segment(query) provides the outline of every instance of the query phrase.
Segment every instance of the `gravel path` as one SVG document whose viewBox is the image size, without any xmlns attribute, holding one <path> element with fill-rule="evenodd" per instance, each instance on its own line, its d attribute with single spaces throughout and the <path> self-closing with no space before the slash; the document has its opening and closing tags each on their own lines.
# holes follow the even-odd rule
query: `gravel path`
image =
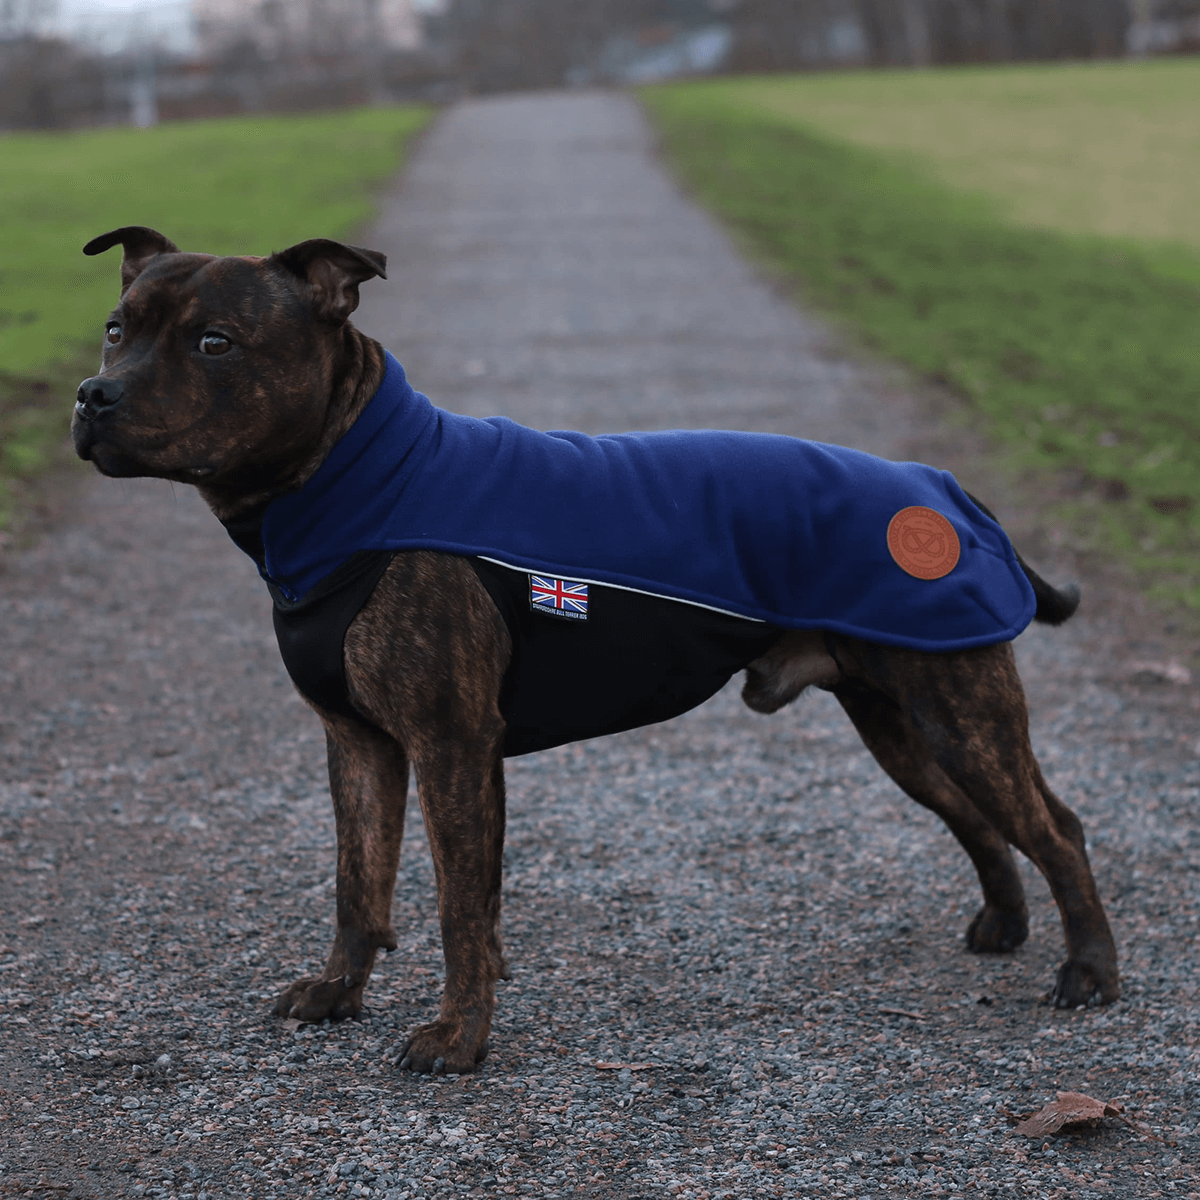
<svg viewBox="0 0 1200 1200">
<path fill-rule="evenodd" d="M 1200 697 L 1145 629 L 1103 612 L 1137 611 L 1105 587 L 1070 627 L 1020 639 L 1038 749 L 1052 782 L 1083 818 L 1123 960 L 1125 998 L 1104 1012 L 1057 1012 L 1041 1005 L 1063 945 L 1046 887 L 1029 871 L 1033 934 L 1013 957 L 970 957 L 961 936 L 978 903 L 973 871 L 946 831 L 881 776 L 828 696 L 813 695 L 773 719 L 749 714 L 731 689 L 677 722 L 511 762 L 505 932 L 515 979 L 501 986 L 492 1055 L 476 1077 L 419 1079 L 389 1065 L 405 1029 L 432 1014 L 442 974 L 431 869 L 414 804 L 395 901 L 400 950 L 377 968 L 364 1020 L 319 1029 L 271 1019 L 268 1002 L 294 976 L 320 966 L 332 929 L 333 838 L 319 724 L 286 683 L 270 634 L 268 602 L 250 567 L 187 488 L 96 480 L 70 522 L 8 565 L 0 581 L 4 773 L 0 788 L 0 1195 L 191 1198 L 330 1196 L 862 1197 L 867 1196 L 1200 1197 L 1197 1061 Z M 656 167 L 638 110 L 622 96 L 543 96 L 464 104 L 450 111 L 424 142 L 365 243 L 389 253 L 392 281 L 367 286 L 361 324 L 399 353 L 417 384 L 448 407 L 551 427 L 737 426 L 835 440 L 894 455 L 946 446 L 918 398 L 839 354 L 826 333 L 762 285 Z M 1110 1117 L 1094 1134 L 1028 1141 L 1010 1128 L 1062 1089 L 1120 1101 L 1134 1125 Z M 997 507 L 1032 528 L 1031 497 L 1000 494 Z M 1067 550 L 1041 564 L 1060 579 Z"/>
</svg>

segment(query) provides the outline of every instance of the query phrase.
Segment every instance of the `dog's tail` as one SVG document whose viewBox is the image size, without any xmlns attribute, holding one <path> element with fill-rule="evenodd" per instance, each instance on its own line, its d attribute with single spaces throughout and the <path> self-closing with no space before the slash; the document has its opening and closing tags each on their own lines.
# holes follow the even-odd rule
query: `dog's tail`
<svg viewBox="0 0 1200 1200">
<path fill-rule="evenodd" d="M 1036 600 L 1035 621 L 1055 626 L 1061 625 L 1073 615 L 1080 604 L 1081 592 L 1077 585 L 1069 584 L 1059 589 L 1046 582 L 1026 563 L 1014 546 L 1014 553 L 1018 563 L 1032 586 Z M 997 520 L 994 514 L 972 494 L 967 492 L 968 498 L 990 519 Z"/>
<path fill-rule="evenodd" d="M 1048 583 L 1029 567 L 1018 553 L 1014 550 L 1018 562 L 1033 588 L 1036 599 L 1035 621 L 1055 626 L 1061 625 L 1073 615 L 1080 604 L 1081 594 L 1079 587 L 1073 583 L 1057 588 Z"/>
</svg>

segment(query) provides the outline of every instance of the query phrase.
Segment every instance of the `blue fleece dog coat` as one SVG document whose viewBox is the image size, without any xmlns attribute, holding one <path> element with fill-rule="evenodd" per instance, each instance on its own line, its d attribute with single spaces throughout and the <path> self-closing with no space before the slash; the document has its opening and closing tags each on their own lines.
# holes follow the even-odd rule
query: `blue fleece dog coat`
<svg viewBox="0 0 1200 1200">
<path fill-rule="evenodd" d="M 972 502 L 949 474 L 920 464 L 891 462 L 856 451 L 782 436 L 718 431 L 680 431 L 607 435 L 534 431 L 501 417 L 479 420 L 442 411 L 410 386 L 399 363 L 388 354 L 384 381 L 363 412 L 302 489 L 273 499 L 257 520 L 229 531 L 254 556 L 275 600 L 276 627 L 286 665 L 303 693 L 328 709 L 347 711 L 341 639 L 396 550 L 434 550 L 469 558 L 505 619 L 514 647 L 500 707 L 509 727 L 505 753 L 514 754 L 664 719 L 699 704 L 768 647 L 782 629 L 816 629 L 928 652 L 958 650 L 1011 640 L 1032 620 L 1036 599 L 1004 531 Z M 888 528 L 896 512 L 918 505 L 947 519 L 959 542 L 958 562 L 940 579 L 915 578 L 900 567 L 888 547 Z"/>
<path fill-rule="evenodd" d="M 543 576 L 608 584 L 708 607 L 785 628 L 821 628 L 886 644 L 933 651 L 957 650 L 1013 639 L 1032 619 L 1036 599 L 1002 528 L 978 509 L 949 474 L 920 464 L 894 463 L 853 450 L 776 435 L 709 431 L 680 431 L 607 435 L 534 431 L 502 417 L 480 420 L 439 410 L 410 386 L 399 363 L 389 355 L 384 382 L 359 418 L 301 490 L 271 501 L 262 523 L 266 576 L 296 600 L 359 550 L 425 549 L 488 558 Z M 907 506 L 927 506 L 950 520 L 962 548 L 958 565 L 941 580 L 916 579 L 898 566 L 887 546 L 887 528 L 894 514 Z"/>
</svg>

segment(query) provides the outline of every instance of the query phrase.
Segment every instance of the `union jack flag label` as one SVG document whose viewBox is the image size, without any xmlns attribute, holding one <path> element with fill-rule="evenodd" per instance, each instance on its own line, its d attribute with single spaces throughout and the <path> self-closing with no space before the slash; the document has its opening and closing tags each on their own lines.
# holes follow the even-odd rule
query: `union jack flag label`
<svg viewBox="0 0 1200 1200">
<path fill-rule="evenodd" d="M 530 600 L 532 610 L 574 620 L 586 620 L 588 609 L 588 583 L 530 575 Z"/>
</svg>

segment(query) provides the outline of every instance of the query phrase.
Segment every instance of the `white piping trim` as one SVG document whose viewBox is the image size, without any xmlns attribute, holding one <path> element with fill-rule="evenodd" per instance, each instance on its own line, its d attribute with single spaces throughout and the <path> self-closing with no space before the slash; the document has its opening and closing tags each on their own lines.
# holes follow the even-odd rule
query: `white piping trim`
<svg viewBox="0 0 1200 1200">
<path fill-rule="evenodd" d="M 746 615 L 703 603 L 607 581 L 564 575 L 563 578 L 570 582 L 578 582 L 616 589 L 688 605 L 755 623 L 768 624 L 765 620 L 746 616 Z M 499 566 L 529 575 L 536 574 L 556 574 L 557 572 L 547 572 L 513 564 L 482 554 L 474 556 Z"/>
</svg>

